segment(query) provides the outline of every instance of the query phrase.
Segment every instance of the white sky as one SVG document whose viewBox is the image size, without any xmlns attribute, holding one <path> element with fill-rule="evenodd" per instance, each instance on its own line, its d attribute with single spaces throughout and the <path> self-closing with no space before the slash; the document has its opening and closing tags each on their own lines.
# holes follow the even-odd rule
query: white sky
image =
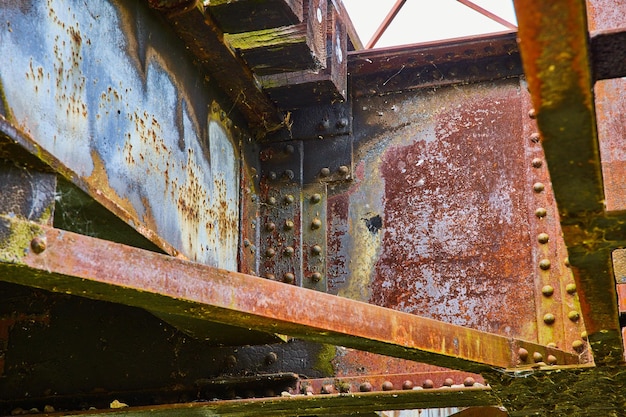
<svg viewBox="0 0 626 417">
<path fill-rule="evenodd" d="M 396 17 L 378 42 L 375 47 L 382 47 L 423 42 L 509 30 L 508 28 L 499 24 L 464 5 L 455 0 L 407 0 Z M 342 0 L 364 45 L 369 41 L 397 0 Z M 516 24 L 512 0 L 471 0 L 476 4 L 510 22 Z"/>
</svg>

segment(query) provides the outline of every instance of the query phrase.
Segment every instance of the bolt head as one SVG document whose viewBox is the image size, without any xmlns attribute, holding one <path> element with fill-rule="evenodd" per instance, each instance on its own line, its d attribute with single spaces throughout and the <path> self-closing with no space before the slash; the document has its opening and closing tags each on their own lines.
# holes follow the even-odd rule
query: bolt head
<svg viewBox="0 0 626 417">
<path fill-rule="evenodd" d="M 312 254 L 315 255 L 320 255 L 322 253 L 322 249 L 320 245 L 314 245 L 311 249 Z"/>
<path fill-rule="evenodd" d="M 265 229 L 268 231 L 272 231 L 275 230 L 276 226 L 275 223 L 271 222 L 268 222 L 266 225 Z"/>
<path fill-rule="evenodd" d="M 580 315 L 579 312 L 575 311 L 571 311 L 568 313 L 568 317 L 571 321 L 576 322 L 580 319 Z"/>
<path fill-rule="evenodd" d="M 454 380 L 451 378 L 446 378 L 443 384 L 445 386 L 450 387 L 454 384 Z"/>
<path fill-rule="evenodd" d="M 531 142 L 535 143 L 539 143 L 540 141 L 540 137 L 539 133 L 534 133 L 530 135 L 530 138 Z"/>
<path fill-rule="evenodd" d="M 331 384 L 324 384 L 321 389 L 321 393 L 324 394 L 329 394 L 333 392 L 334 390 L 334 386 Z"/>
<path fill-rule="evenodd" d="M 569 294 L 575 294 L 577 289 L 576 284 L 572 283 L 568 284 L 567 284 L 566 288 L 566 292 Z"/>
<path fill-rule="evenodd" d="M 271 352 L 267 353 L 264 359 L 265 364 L 267 365 L 271 365 L 277 362 L 278 358 L 277 354 L 274 352 Z"/>
<path fill-rule="evenodd" d="M 249 239 L 245 238 L 247 239 L 244 239 L 243 243 L 244 247 L 248 247 L 250 246 L 250 242 Z"/>
<path fill-rule="evenodd" d="M 293 180 L 295 176 L 294 172 L 295 171 L 287 169 L 289 170 L 285 170 L 283 174 L 284 178 L 288 180 Z"/>
<path fill-rule="evenodd" d="M 311 225 L 311 229 L 319 229 L 322 225 L 322 223 L 320 219 L 316 218 L 312 221 Z"/>
<path fill-rule="evenodd" d="M 338 172 L 342 175 L 347 175 L 350 171 L 348 166 L 342 165 L 338 168 Z"/>
<path fill-rule="evenodd" d="M 289 246 L 288 246 L 283 249 L 283 255 L 287 257 L 289 257 L 293 256 L 295 251 L 293 247 Z"/>
<path fill-rule="evenodd" d="M 276 204 L 276 200 L 275 197 L 269 197 L 267 203 L 267 204 L 271 205 L 275 205 Z"/>
<path fill-rule="evenodd" d="M 539 182 L 538 182 L 533 185 L 533 189 L 536 193 L 540 193 L 544 191 L 545 190 L 545 186 L 543 183 Z"/>
<path fill-rule="evenodd" d="M 534 158 L 531 163 L 534 168 L 539 168 L 543 165 L 543 161 L 539 158 Z"/>
<path fill-rule="evenodd" d="M 545 285 L 542 289 L 542 293 L 544 296 L 549 297 L 553 295 L 554 293 L 554 289 L 553 287 L 549 285 Z"/>
<path fill-rule="evenodd" d="M 537 239 L 539 243 L 544 244 L 548 243 L 549 239 L 549 235 L 545 233 L 540 233 L 537 237 Z"/>
<path fill-rule="evenodd" d="M 544 218 L 547 214 L 547 210 L 544 208 L 540 208 L 542 207 L 535 209 L 535 213 L 536 217 L 540 218 Z"/>
<path fill-rule="evenodd" d="M 467 387 L 472 387 L 475 383 L 475 379 L 472 377 L 468 377 L 464 379 L 463 385 Z"/>
<path fill-rule="evenodd" d="M 276 251 L 272 248 L 268 248 L 265 252 L 266 257 L 270 258 L 274 256 L 276 253 Z"/>
<path fill-rule="evenodd" d="M 275 275 L 271 273 L 267 273 L 266 275 L 265 273 L 265 278 L 268 279 L 274 280 L 275 279 Z"/>
<path fill-rule="evenodd" d="M 392 383 L 389 381 L 384 381 L 382 385 L 382 390 L 385 391 L 389 391 L 393 390 L 393 383 Z"/>
<path fill-rule="evenodd" d="M 410 380 L 405 380 L 402 385 L 402 389 L 405 390 L 411 390 L 413 387 L 413 382 Z"/>
<path fill-rule="evenodd" d="M 348 126 L 348 119 L 346 118 L 340 118 L 338 121 L 337 119 L 336 126 L 339 130 Z"/>
<path fill-rule="evenodd" d="M 36 237 L 31 240 L 30 245 L 34 253 L 39 254 L 45 251 L 47 247 L 47 242 L 45 238 L 40 237 Z"/>
<path fill-rule="evenodd" d="M 576 340 L 572 342 L 572 348 L 575 350 L 579 352 L 583 350 L 584 346 L 584 342 L 581 340 Z"/>
<path fill-rule="evenodd" d="M 373 387 L 372 387 L 371 383 L 367 382 L 363 382 L 359 387 L 359 391 L 364 392 L 371 392 Z"/>
<path fill-rule="evenodd" d="M 292 230 L 294 227 L 294 222 L 290 220 L 286 220 L 284 226 L 285 230 Z"/>
<path fill-rule="evenodd" d="M 312 195 L 310 199 L 311 203 L 316 204 L 320 202 L 321 200 L 321 195 L 318 193 L 316 193 Z"/>
<path fill-rule="evenodd" d="M 528 113 L 529 118 L 534 119 L 536 119 L 536 111 L 533 109 L 531 109 Z"/>
<path fill-rule="evenodd" d="M 321 273 L 317 272 L 315 272 L 311 275 L 311 279 L 315 282 L 319 282 L 322 278 L 322 277 Z"/>
<path fill-rule="evenodd" d="M 323 119 L 317 126 L 317 130 L 320 131 L 326 131 L 330 127 L 330 123 L 328 119 Z"/>
<path fill-rule="evenodd" d="M 519 348 L 518 351 L 518 355 L 521 361 L 524 362 L 528 359 L 529 352 L 524 348 Z"/>
<path fill-rule="evenodd" d="M 294 203 L 295 199 L 293 195 L 289 194 L 288 194 L 284 196 L 284 201 L 286 204 L 290 204 Z"/>
<path fill-rule="evenodd" d="M 534 352 L 533 355 L 533 359 L 535 363 L 538 363 L 543 361 L 543 355 L 539 352 Z"/>
<path fill-rule="evenodd" d="M 287 272 L 289 273 L 285 273 L 283 277 L 283 282 L 289 284 L 293 284 L 295 281 L 295 276 L 293 273 Z"/>
<path fill-rule="evenodd" d="M 546 363 L 549 365 L 555 365 L 557 362 L 557 358 L 553 355 L 548 355 L 546 359 Z"/>
<path fill-rule="evenodd" d="M 430 389 L 434 388 L 434 383 L 431 379 L 427 379 L 423 381 L 422 386 L 425 389 Z"/>
<path fill-rule="evenodd" d="M 586 340 L 588 340 L 588 335 L 587 331 L 583 331 L 582 333 L 581 331 L 581 339 Z"/>
<path fill-rule="evenodd" d="M 569 268 L 571 265 L 569 259 L 569 257 L 566 257 L 564 260 L 564 262 L 565 266 Z"/>
<path fill-rule="evenodd" d="M 294 154 L 295 150 L 294 146 L 292 145 L 286 145 L 284 148 L 284 152 L 289 155 Z"/>
<path fill-rule="evenodd" d="M 551 313 L 546 313 L 543 318 L 544 323 L 548 325 L 550 325 L 554 323 L 555 321 L 555 316 Z"/>
<path fill-rule="evenodd" d="M 549 270 L 551 266 L 551 262 L 547 259 L 542 259 L 539 263 L 540 270 L 541 269 L 545 271 L 545 270 Z"/>
<path fill-rule="evenodd" d="M 268 179 L 273 181 L 276 180 L 277 176 L 276 172 L 272 171 L 270 171 L 269 173 L 268 171 L 267 177 Z"/>
<path fill-rule="evenodd" d="M 320 170 L 320 176 L 324 177 L 328 177 L 330 174 L 330 169 L 326 167 L 325 167 Z"/>
</svg>

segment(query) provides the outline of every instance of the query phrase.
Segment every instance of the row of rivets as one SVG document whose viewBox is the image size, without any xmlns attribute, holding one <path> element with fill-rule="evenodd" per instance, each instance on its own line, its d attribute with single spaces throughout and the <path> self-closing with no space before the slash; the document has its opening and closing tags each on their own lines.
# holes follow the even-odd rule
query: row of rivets
<svg viewBox="0 0 626 417">
<path fill-rule="evenodd" d="M 322 394 L 331 394 L 335 392 L 346 393 L 351 392 L 351 386 L 349 382 L 339 381 L 334 384 L 323 384 L 319 392 Z M 416 386 L 412 380 L 404 380 L 400 389 L 405 390 L 434 389 L 435 385 L 434 381 L 430 379 L 423 380 L 421 385 Z M 461 384 L 456 385 L 452 378 L 446 378 L 443 384 L 440 388 L 461 387 L 472 387 L 476 385 L 476 380 L 472 377 L 466 377 Z M 371 392 L 375 390 L 371 383 L 366 381 L 359 385 L 359 392 Z M 381 385 L 380 389 L 383 391 L 392 391 L 396 389 L 394 385 L 391 381 L 384 381 Z M 313 388 L 311 385 L 307 385 L 304 389 L 304 393 L 313 394 Z"/>
<path fill-rule="evenodd" d="M 337 169 L 338 174 L 345 176 L 349 174 L 350 170 L 351 169 L 347 166 L 343 165 Z M 323 177 L 327 177 L 331 175 L 331 170 L 327 167 L 325 167 L 320 170 L 319 176 Z"/>
</svg>

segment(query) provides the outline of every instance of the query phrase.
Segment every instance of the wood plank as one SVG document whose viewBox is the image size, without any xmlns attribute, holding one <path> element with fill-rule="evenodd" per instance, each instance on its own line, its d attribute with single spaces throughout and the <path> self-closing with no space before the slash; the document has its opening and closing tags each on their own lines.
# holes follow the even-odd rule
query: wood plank
<svg viewBox="0 0 626 417">
<path fill-rule="evenodd" d="M 284 26 L 295 25 L 302 22 L 304 18 L 303 0 L 211 0 L 208 5 L 208 10 L 223 31 L 227 33 L 237 33 L 268 29 Z"/>
</svg>

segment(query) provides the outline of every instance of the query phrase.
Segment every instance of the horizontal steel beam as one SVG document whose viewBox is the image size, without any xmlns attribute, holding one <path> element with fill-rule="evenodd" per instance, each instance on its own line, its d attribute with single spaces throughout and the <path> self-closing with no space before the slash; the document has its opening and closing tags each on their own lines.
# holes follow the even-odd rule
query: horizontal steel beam
<svg viewBox="0 0 626 417">
<path fill-rule="evenodd" d="M 520 51 L 533 103 L 560 216 L 564 239 L 569 251 L 569 258 L 577 283 L 584 320 L 596 362 L 623 361 L 622 343 L 618 318 L 615 284 L 610 255 L 611 249 L 624 244 L 624 217 L 606 215 L 604 204 L 604 197 L 594 104 L 589 42 L 586 20 L 585 2 L 581 0 L 565 0 L 542 2 L 514 0 L 519 26 Z"/>
<path fill-rule="evenodd" d="M 502 336 L 483 332 L 269 280 L 194 263 L 147 251 L 6 217 L 0 217 L 0 280 L 54 291 L 140 307 L 151 311 L 190 317 L 358 349 L 401 358 L 479 373 L 491 367 L 504 368 L 514 367 L 531 352 L 541 356 L 547 362 L 562 365 L 579 363 L 578 356 L 560 350 Z"/>
</svg>

